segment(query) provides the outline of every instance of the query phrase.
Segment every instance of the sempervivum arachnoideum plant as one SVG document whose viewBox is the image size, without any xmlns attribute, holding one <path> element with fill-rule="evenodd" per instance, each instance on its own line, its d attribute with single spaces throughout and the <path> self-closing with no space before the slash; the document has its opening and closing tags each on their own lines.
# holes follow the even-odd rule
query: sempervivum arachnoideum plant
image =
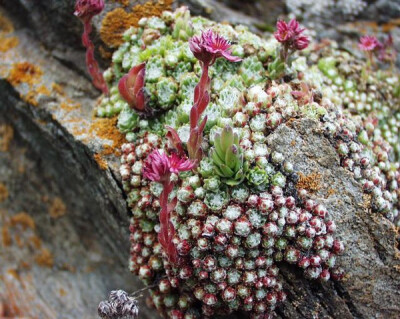
<svg viewBox="0 0 400 319">
<path fill-rule="evenodd" d="M 400 118 L 398 106 L 400 91 L 398 76 L 388 71 L 370 72 L 370 66 L 335 48 L 335 43 L 311 44 L 296 21 L 278 23 L 275 35 L 264 39 L 250 32 L 244 27 L 218 24 L 200 17 L 191 17 L 187 9 L 182 8 L 173 13 L 165 11 L 160 18 L 143 18 L 137 28 L 131 27 L 124 35 L 125 43 L 113 54 L 113 66 L 103 74 L 110 87 L 110 96 L 104 98 L 97 111 L 99 116 L 119 115 L 118 126 L 129 142 L 122 146 L 121 173 L 128 203 L 132 211 L 130 270 L 152 288 L 149 302 L 166 318 L 210 318 L 243 310 L 255 318 L 270 318 L 277 305 L 287 298 L 278 275 L 281 261 L 303 268 L 306 277 L 319 280 L 342 279 L 343 270 L 335 265 L 337 256 L 344 248 L 342 242 L 335 238 L 335 224 L 326 208 L 309 197 L 306 190 L 294 188 L 295 178 L 293 165 L 278 151 L 271 151 L 266 142 L 268 135 L 291 118 L 313 118 L 340 155 L 342 166 L 349 169 L 371 197 L 371 208 L 397 223 L 399 204 L 399 138 Z M 391 49 L 387 44 L 379 55 L 387 57 Z"/>
<path fill-rule="evenodd" d="M 240 184 L 244 179 L 248 164 L 244 159 L 243 151 L 239 144 L 239 137 L 237 133 L 234 133 L 232 127 L 226 126 L 221 133 L 217 133 L 214 139 L 214 146 L 211 150 L 210 153 L 214 166 L 215 173 L 221 177 L 223 182 L 231 186 Z"/>
</svg>

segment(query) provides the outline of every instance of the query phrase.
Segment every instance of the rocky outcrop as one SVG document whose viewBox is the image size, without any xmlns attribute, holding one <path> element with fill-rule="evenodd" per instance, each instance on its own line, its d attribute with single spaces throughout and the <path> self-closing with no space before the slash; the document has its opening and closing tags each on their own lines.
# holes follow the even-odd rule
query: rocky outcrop
<svg viewBox="0 0 400 319">
<path fill-rule="evenodd" d="M 4 36 L 17 38 L 19 45 L 0 52 L 0 113 L 2 148 L 0 154 L 0 201 L 3 248 L 0 252 L 2 281 L 0 285 L 1 296 L 10 316 L 15 315 L 43 318 L 95 318 L 97 304 L 112 289 L 138 290 L 143 286 L 126 270 L 129 253 L 128 213 L 118 171 L 118 152 L 124 138 L 115 130 L 115 119 L 96 119 L 92 113 L 98 94 L 92 87 L 84 72 L 83 53 L 80 43 L 80 23 L 70 15 L 74 1 L 7 1 L 3 4 L 16 30 Z M 328 208 L 338 225 L 338 235 L 346 244 L 347 249 L 338 261 L 348 274 L 343 282 L 322 284 L 305 280 L 299 270 L 282 264 L 281 272 L 289 299 L 277 311 L 277 318 L 398 318 L 400 311 L 398 248 L 396 242 L 397 231 L 387 219 L 368 210 L 368 199 L 349 172 L 341 168 L 337 154 L 327 138 L 320 132 L 312 120 L 297 120 L 281 126 L 268 139 L 269 148 L 281 152 L 294 166 L 296 171 L 315 176 L 316 189 L 312 196 Z M 239 22 L 242 16 L 219 4 L 214 13 Z M 156 318 L 157 314 L 148 309 L 142 297 L 140 301 L 141 318 Z"/>
</svg>

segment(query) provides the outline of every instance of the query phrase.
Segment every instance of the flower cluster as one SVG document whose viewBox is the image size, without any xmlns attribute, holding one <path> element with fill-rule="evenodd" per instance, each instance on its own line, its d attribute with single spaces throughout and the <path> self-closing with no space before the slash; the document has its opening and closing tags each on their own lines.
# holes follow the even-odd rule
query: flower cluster
<svg viewBox="0 0 400 319">
<path fill-rule="evenodd" d="M 99 14 L 103 11 L 104 7 L 104 0 L 77 0 L 75 4 L 75 10 L 74 15 L 78 17 L 84 21 L 90 21 L 94 16 Z"/>
<path fill-rule="evenodd" d="M 175 199 L 169 202 L 169 196 L 173 190 L 174 184 L 171 180 L 171 173 L 179 174 L 177 173 L 191 170 L 194 166 L 194 162 L 180 157 L 174 153 L 168 157 L 165 153 L 161 154 L 158 150 L 154 150 L 147 158 L 144 164 L 143 171 L 143 177 L 156 182 L 161 182 L 163 185 L 163 190 L 160 195 L 160 203 L 161 207 L 160 218 L 160 224 L 159 241 L 168 257 L 170 262 L 175 263 L 179 262 L 175 246 L 172 240 L 176 231 L 170 220 L 170 215 L 176 204 L 176 200 Z"/>
<path fill-rule="evenodd" d="M 210 29 L 202 33 L 201 36 L 195 36 L 191 38 L 189 42 L 190 48 L 196 58 L 200 61 L 205 65 L 209 66 L 215 63 L 217 58 L 222 57 L 231 62 L 238 62 L 242 60 L 239 57 L 233 56 L 230 51 L 231 43 L 226 39 L 222 36 L 216 33 Z"/>
<path fill-rule="evenodd" d="M 92 30 L 91 21 L 94 16 L 100 14 L 104 7 L 104 0 L 77 0 L 75 4 L 75 10 L 74 14 L 80 19 L 84 25 L 84 31 L 82 37 L 82 42 L 86 49 L 86 62 L 87 68 L 91 76 L 93 81 L 93 85 L 107 95 L 108 93 L 108 88 L 106 83 L 100 70 L 97 62 L 94 55 L 94 47 L 93 43 L 90 38 L 90 34 Z"/>
<path fill-rule="evenodd" d="M 367 53 L 369 65 L 374 63 L 373 58 L 375 54 L 379 61 L 384 62 L 388 62 L 392 64 L 396 61 L 396 50 L 394 49 L 392 37 L 390 33 L 387 38 L 382 44 L 375 36 L 367 35 L 361 37 L 359 43 L 359 48 L 363 51 Z"/>
<path fill-rule="evenodd" d="M 169 181 L 171 173 L 179 174 L 181 172 L 187 171 L 191 170 L 194 166 L 193 161 L 183 158 L 179 157 L 177 154 L 173 153 L 169 156 L 164 153 L 161 154 L 158 150 L 154 150 L 147 158 L 144 165 L 143 172 L 143 176 L 151 181 L 162 182 Z"/>
<path fill-rule="evenodd" d="M 154 150 L 147 158 L 143 170 L 143 176 L 151 181 L 162 182 L 169 180 L 171 172 L 170 169 L 170 164 L 169 157 L 164 153 L 160 154 L 159 150 Z"/>
<path fill-rule="evenodd" d="M 364 51 L 373 51 L 378 48 L 379 48 L 381 44 L 379 42 L 375 36 L 371 36 L 367 35 L 360 38 L 359 48 Z"/>
<path fill-rule="evenodd" d="M 302 33 L 306 30 L 300 27 L 299 22 L 295 19 L 293 19 L 288 23 L 282 20 L 278 21 L 276 25 L 277 30 L 274 34 L 275 38 L 281 43 L 283 47 L 281 51 L 281 59 L 286 62 L 288 57 L 292 52 L 307 48 L 309 44 L 309 39 Z"/>
</svg>

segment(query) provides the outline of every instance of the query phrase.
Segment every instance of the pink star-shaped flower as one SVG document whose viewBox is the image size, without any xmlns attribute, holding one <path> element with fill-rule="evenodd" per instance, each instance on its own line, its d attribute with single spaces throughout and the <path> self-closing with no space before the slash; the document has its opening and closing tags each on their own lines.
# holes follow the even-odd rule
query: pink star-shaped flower
<svg viewBox="0 0 400 319">
<path fill-rule="evenodd" d="M 230 51 L 231 43 L 221 35 L 215 33 L 210 29 L 202 33 L 201 36 L 196 36 L 192 37 L 189 41 L 190 48 L 196 58 L 205 64 L 209 65 L 214 63 L 217 58 L 222 57 L 226 59 L 231 62 L 237 62 L 242 60 L 238 57 L 232 56 Z"/>
<path fill-rule="evenodd" d="M 372 51 L 381 46 L 381 45 L 375 36 L 374 36 L 367 35 L 360 38 L 359 47 L 361 50 L 366 51 Z"/>
</svg>

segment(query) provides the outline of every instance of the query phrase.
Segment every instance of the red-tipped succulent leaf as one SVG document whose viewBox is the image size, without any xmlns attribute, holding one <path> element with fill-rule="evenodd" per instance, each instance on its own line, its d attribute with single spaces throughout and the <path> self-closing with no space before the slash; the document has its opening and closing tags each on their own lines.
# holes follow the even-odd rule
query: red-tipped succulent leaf
<svg viewBox="0 0 400 319">
<path fill-rule="evenodd" d="M 119 92 L 123 99 L 128 103 L 130 107 L 139 112 L 145 112 L 146 110 L 144 89 L 145 81 L 145 63 L 142 63 L 136 66 L 135 66 L 125 75 L 120 79 L 118 86 Z"/>
</svg>

